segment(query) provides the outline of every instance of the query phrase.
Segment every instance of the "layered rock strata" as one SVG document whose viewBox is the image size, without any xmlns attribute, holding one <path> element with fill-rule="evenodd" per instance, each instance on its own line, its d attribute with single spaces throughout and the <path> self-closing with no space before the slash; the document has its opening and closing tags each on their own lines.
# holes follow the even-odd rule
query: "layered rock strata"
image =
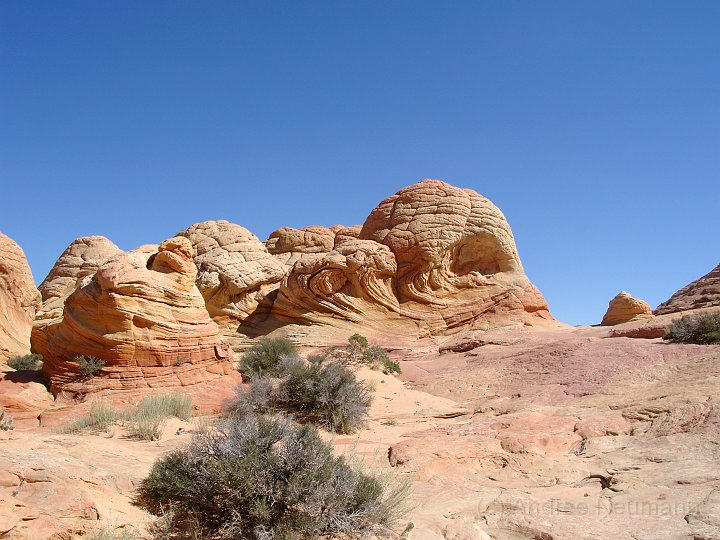
<svg viewBox="0 0 720 540">
<path fill-rule="evenodd" d="M 149 246 L 115 257 L 102 266 L 88 282 L 69 296 L 65 303 L 63 318 L 47 345 L 44 371 L 50 380 L 52 391 L 86 392 L 92 390 L 194 385 L 228 373 L 232 370 L 232 353 L 217 325 L 208 315 L 203 298 L 195 284 L 197 272 L 193 259 L 195 252 L 190 241 L 183 237 L 175 237 L 163 242 L 156 250 Z M 79 373 L 78 354 L 103 360 L 105 364 L 96 376 L 82 378 Z"/>
<path fill-rule="evenodd" d="M 611 326 L 628 322 L 649 319 L 654 317 L 652 310 L 649 304 L 643 300 L 635 298 L 625 291 L 620 291 L 610 302 L 607 310 L 602 320 L 601 325 L 606 326 Z"/>
<path fill-rule="evenodd" d="M 14 356 L 28 354 L 30 350 L 30 335 L 35 314 L 40 305 L 41 300 L 24 252 L 17 243 L 7 236 L 0 232 L 0 363 Z"/>
<path fill-rule="evenodd" d="M 714 307 L 720 307 L 720 263 L 712 271 L 684 287 L 671 296 L 671 298 L 659 305 L 654 313 L 657 315 L 661 315 L 695 309 Z"/>
</svg>

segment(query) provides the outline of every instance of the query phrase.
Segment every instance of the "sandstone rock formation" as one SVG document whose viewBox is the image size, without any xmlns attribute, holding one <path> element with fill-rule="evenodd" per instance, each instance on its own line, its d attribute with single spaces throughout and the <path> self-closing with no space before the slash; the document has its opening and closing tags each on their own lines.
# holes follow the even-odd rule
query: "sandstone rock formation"
<svg viewBox="0 0 720 540">
<path fill-rule="evenodd" d="M 720 306 L 720 263 L 712 271 L 684 287 L 671 296 L 671 298 L 659 305 L 654 313 L 660 315 L 701 308 L 716 307 Z"/>
<path fill-rule="evenodd" d="M 229 340 L 236 336 L 238 324 L 252 314 L 267 295 L 277 289 L 286 272 L 285 266 L 277 259 L 268 253 L 266 248 L 256 236 L 241 226 L 224 221 L 209 221 L 193 225 L 178 235 L 189 239 L 196 251 L 194 261 L 198 271 L 196 283 L 205 300 L 206 307 L 213 320 L 220 325 Z"/>
<path fill-rule="evenodd" d="M 187 385 L 205 381 L 230 372 L 232 354 L 217 325 L 208 315 L 203 298 L 195 285 L 197 271 L 193 260 L 194 250 L 190 241 L 182 236 L 165 240 L 153 254 L 148 247 L 115 257 L 101 267 L 90 281 L 70 295 L 66 300 L 63 319 L 47 345 L 43 371 L 50 379 L 52 391 L 86 392 L 92 390 Z M 107 362 L 98 375 L 90 380 L 79 381 L 77 355 L 94 356 Z"/>
<path fill-rule="evenodd" d="M 66 300 L 69 295 L 86 283 L 88 277 L 92 277 L 102 265 L 112 258 L 122 253 L 121 249 L 108 239 L 102 236 L 90 236 L 79 238 L 72 242 L 57 260 L 50 272 L 39 287 L 42 298 L 42 305 L 35 317 L 32 334 L 32 344 L 34 352 L 45 355 L 47 344 L 62 320 L 63 309 Z"/>
<path fill-rule="evenodd" d="M 40 294 L 36 287 L 32 274 L 23 250 L 11 239 L 0 232 L 0 363 L 14 356 L 30 353 L 30 336 L 33 318 L 40 305 Z"/>
<path fill-rule="evenodd" d="M 320 226 L 310 226 L 299 229 L 288 227 L 283 227 L 271 233 L 265 243 L 267 250 L 286 266 L 290 269 L 304 254 L 315 254 L 326 253 L 332 250 L 335 242 L 335 233 L 332 229 Z"/>
<path fill-rule="evenodd" d="M 330 247 L 330 234 L 312 231 L 318 241 L 312 244 L 304 237 L 296 242 L 288 240 L 297 236 L 294 230 L 278 230 L 268 244 L 270 253 L 280 253 L 280 245 L 287 245 L 288 263 L 295 261 L 289 274 L 281 286 L 272 313 L 282 321 L 337 326 L 348 322 L 363 324 L 380 332 L 413 339 L 421 336 L 442 335 L 460 328 L 481 328 L 516 323 L 532 324 L 542 319 L 551 319 L 545 300 L 524 274 L 510 228 L 502 213 L 490 201 L 471 190 L 459 189 L 439 180 L 424 180 L 384 200 L 369 216 L 359 232 L 354 228 L 339 229 L 335 237 L 337 241 Z M 312 245 L 303 255 L 289 246 Z"/>
<path fill-rule="evenodd" d="M 622 291 L 610 301 L 609 306 L 602 320 L 601 325 L 606 326 L 611 326 L 628 322 L 646 319 L 653 318 L 652 310 L 649 304 L 641 299 L 637 299 L 625 291 Z"/>
</svg>

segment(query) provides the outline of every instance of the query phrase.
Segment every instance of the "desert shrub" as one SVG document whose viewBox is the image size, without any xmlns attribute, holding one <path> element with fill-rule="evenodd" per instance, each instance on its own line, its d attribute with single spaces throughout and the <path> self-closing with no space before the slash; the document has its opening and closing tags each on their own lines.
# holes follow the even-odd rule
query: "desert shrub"
<svg viewBox="0 0 720 540">
<path fill-rule="evenodd" d="M 279 366 L 283 357 L 297 357 L 297 350 L 295 345 L 286 338 L 275 338 L 263 337 L 252 347 L 243 354 L 238 369 L 248 379 L 260 376 L 277 376 L 279 373 Z"/>
<path fill-rule="evenodd" d="M 4 411 L 0 410 L 0 431 L 6 431 L 14 429 L 13 421 L 13 417 L 11 415 L 7 415 Z"/>
<path fill-rule="evenodd" d="M 311 356 L 306 363 L 299 358 L 284 358 L 279 365 L 277 370 L 282 377 L 273 381 L 267 377 L 256 377 L 247 385 L 237 386 L 234 398 L 226 406 L 227 412 L 232 415 L 242 415 L 282 411 L 294 414 L 300 419 L 318 424 L 329 430 L 341 433 L 351 433 L 363 425 L 366 421 L 371 400 L 370 392 L 366 385 L 358 381 L 352 372 L 340 364 L 326 361 L 325 357 Z"/>
<path fill-rule="evenodd" d="M 202 531 L 195 532 L 203 537 L 250 539 L 256 540 L 338 538 L 378 529 L 393 520 L 404 497 L 404 488 L 390 488 L 382 481 L 355 468 L 343 457 L 334 457 L 331 445 L 321 439 L 316 429 L 308 425 L 299 425 L 283 417 L 274 418 L 251 415 L 233 417 L 214 430 L 195 434 L 189 447 L 172 453 L 156 461 L 139 490 L 139 501 L 153 511 L 169 506 L 176 509 L 175 516 L 182 515 L 186 526 L 188 516 L 194 517 Z"/>
<path fill-rule="evenodd" d="M 98 373 L 107 363 L 103 360 L 95 357 L 79 355 L 74 358 L 74 361 L 78 364 L 79 370 L 80 377 L 91 377 Z"/>
<path fill-rule="evenodd" d="M 374 369 L 380 369 L 386 374 L 401 373 L 401 369 L 399 363 L 391 360 L 384 349 L 378 346 L 370 346 L 367 339 L 363 336 L 358 334 L 353 334 L 348 340 L 347 354 L 349 354 L 351 361 L 363 363 L 368 365 Z"/>
<path fill-rule="evenodd" d="M 96 529 L 83 538 L 87 540 L 142 540 L 140 534 L 135 530 L 131 528 L 121 528 L 117 529 L 106 526 Z"/>
<path fill-rule="evenodd" d="M 22 370 L 32 370 L 36 371 L 41 369 L 43 364 L 43 356 L 39 354 L 28 354 L 30 355 L 18 356 L 9 359 L 7 363 L 12 368 L 19 371 Z"/>
<path fill-rule="evenodd" d="M 701 344 L 709 344 L 720 343 L 720 312 L 704 313 L 687 315 L 675 320 L 665 329 L 665 333 L 663 339 L 673 342 Z"/>
</svg>

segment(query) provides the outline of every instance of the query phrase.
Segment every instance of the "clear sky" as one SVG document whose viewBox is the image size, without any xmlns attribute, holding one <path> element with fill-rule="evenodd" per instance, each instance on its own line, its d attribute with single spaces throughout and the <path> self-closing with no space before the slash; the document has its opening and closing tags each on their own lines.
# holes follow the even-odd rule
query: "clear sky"
<svg viewBox="0 0 720 540">
<path fill-rule="evenodd" d="M 527 1 L 502 0 L 236 1 L 7 1 L 0 2 L 0 230 L 22 245 L 39 283 L 65 248 L 76 236 L 106 235 L 123 249 L 160 241 L 195 222 L 223 218 L 245 226 L 264 240 L 278 226 L 360 224 L 379 201 L 405 186 L 430 176 L 479 191 L 502 209 L 511 224 L 526 271 L 545 296 L 555 317 L 572 324 L 599 323 L 610 299 L 622 289 L 655 305 L 720 263 L 720 1 L 605 0 Z"/>
</svg>

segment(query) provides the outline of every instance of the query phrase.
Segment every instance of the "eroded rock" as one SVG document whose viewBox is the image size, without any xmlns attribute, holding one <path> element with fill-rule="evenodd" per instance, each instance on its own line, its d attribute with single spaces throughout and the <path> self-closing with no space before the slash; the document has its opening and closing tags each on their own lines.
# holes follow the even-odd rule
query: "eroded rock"
<svg viewBox="0 0 720 540">
<path fill-rule="evenodd" d="M 653 318 L 652 310 L 649 304 L 643 300 L 635 298 L 625 291 L 621 291 L 610 301 L 609 306 L 602 320 L 601 325 L 606 326 L 611 326 L 628 322 Z"/>
<path fill-rule="evenodd" d="M 659 305 L 654 313 L 657 315 L 669 314 L 687 310 L 714 307 L 720 307 L 720 263 L 712 271 L 684 287 L 671 296 L 671 298 Z"/>
</svg>

